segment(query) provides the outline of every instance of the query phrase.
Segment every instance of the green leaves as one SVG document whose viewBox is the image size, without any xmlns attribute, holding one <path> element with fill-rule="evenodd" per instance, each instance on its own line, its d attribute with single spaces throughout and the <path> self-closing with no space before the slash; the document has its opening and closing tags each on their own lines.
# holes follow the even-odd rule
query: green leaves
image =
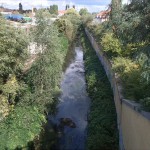
<svg viewBox="0 0 150 150">
<path fill-rule="evenodd" d="M 14 105 L 17 94 L 20 90 L 20 83 L 19 79 L 24 62 L 27 57 L 27 48 L 28 42 L 26 37 L 24 33 L 19 29 L 17 29 L 7 24 L 6 24 L 5 20 L 3 20 L 0 16 L 0 23 L 1 21 L 0 28 L 0 69 L 0 105 L 1 103 L 0 110 L 1 108 L 0 117 L 1 119 L 9 114 L 10 110 L 12 110 L 13 105 Z"/>
<path fill-rule="evenodd" d="M 85 66 L 86 76 L 87 86 L 87 90 L 91 99 L 91 107 L 89 117 L 88 130 L 87 149 L 92 150 L 102 149 L 103 150 L 116 150 L 118 147 L 118 139 L 117 122 L 116 118 L 115 105 L 113 100 L 113 96 L 109 81 L 108 80 L 104 70 L 102 66 L 99 61 L 98 56 L 97 58 L 96 54 L 89 43 L 91 43 L 85 38 L 88 38 L 84 35 L 81 36 L 82 40 L 81 40 L 85 55 Z"/>
<path fill-rule="evenodd" d="M 142 105 L 146 111 L 150 111 L 150 97 L 146 97 L 148 98 L 141 99 L 140 101 Z"/>
<path fill-rule="evenodd" d="M 103 37 L 102 38 L 101 44 L 103 48 L 103 51 L 105 51 L 107 55 L 108 56 L 110 57 L 108 58 L 112 58 L 121 54 L 122 50 L 122 48 L 121 50 L 122 46 L 119 40 L 120 39 L 115 38 L 114 34 L 109 32 L 110 33 L 105 33 Z"/>
<path fill-rule="evenodd" d="M 50 22 L 47 12 L 38 11 L 40 12 L 37 15 L 37 26 L 33 29 L 32 34 L 32 40 L 37 46 L 37 50 L 36 59 L 34 63 L 30 69 L 26 72 L 26 76 L 21 74 L 21 70 L 27 55 L 27 48 L 28 42 L 24 39 L 27 39 L 22 32 L 9 26 L 4 23 L 6 22 L 2 20 L 2 24 L 0 24 L 0 50 L 1 54 L 0 59 L 1 64 L 0 65 L 1 68 L 0 73 L 0 119 L 5 117 L 5 119 L 0 121 L 0 149 L 4 150 L 6 149 L 11 150 L 18 148 L 27 148 L 28 143 L 34 140 L 36 136 L 38 136 L 43 128 L 41 127 L 45 121 L 45 113 L 49 112 L 53 113 L 56 109 L 57 98 L 60 92 L 59 88 L 60 80 L 62 69 L 68 49 L 68 42 L 67 38 L 59 34 L 57 27 Z"/>
<path fill-rule="evenodd" d="M 64 36 L 59 34 L 58 30 L 54 24 L 49 24 L 49 19 L 43 15 L 46 13 L 39 11 L 37 15 L 37 24 L 36 28 L 32 32 L 34 44 L 35 42 L 37 45 L 38 58 L 32 66 L 27 75 L 27 80 L 28 84 L 32 86 L 32 103 L 39 107 L 41 112 L 48 111 L 52 111 L 48 108 L 50 107 L 57 102 L 55 102 L 56 89 L 58 89 L 58 87 L 60 83 L 62 68 L 64 61 L 68 48 L 68 41 Z"/>
<path fill-rule="evenodd" d="M 51 14 L 55 14 L 58 15 L 58 5 L 53 5 L 51 6 L 50 7 L 49 11 Z"/>
<path fill-rule="evenodd" d="M 3 140 L 1 142 L 0 140 L 1 150 L 8 149 L 12 150 L 18 147 L 26 147 L 26 143 L 27 141 L 31 141 L 36 137 L 34 136 L 38 135 L 42 128 L 43 121 L 44 123 L 45 121 L 45 117 L 41 114 L 39 112 L 37 108 L 38 107 L 31 106 L 27 106 L 29 107 L 16 107 L 15 109 L 8 118 L 6 118 L 2 123 L 1 121 L 0 128 L 1 126 L 0 137 L 1 139 L 5 139 L 5 143 Z"/>
<path fill-rule="evenodd" d="M 85 8 L 81 8 L 79 12 L 80 15 L 83 16 L 89 14 L 88 10 Z"/>
<path fill-rule="evenodd" d="M 111 15 L 109 21 L 98 25 L 88 25 L 88 27 L 92 33 L 98 43 L 98 44 L 102 45 L 103 49 L 109 57 L 113 65 L 113 69 L 119 76 L 121 78 L 124 90 L 124 94 L 126 98 L 138 101 L 141 99 L 147 99 L 147 97 L 150 97 L 150 92 L 149 88 L 150 80 L 150 53 L 149 55 L 150 47 L 149 45 L 150 41 L 150 23 L 149 19 L 150 9 L 150 1 L 140 1 L 130 2 L 132 3 L 121 8 L 117 7 L 120 5 L 120 0 L 112 0 L 112 8 Z M 146 100 L 143 101 L 146 103 Z"/>
<path fill-rule="evenodd" d="M 28 43 L 26 39 L 27 39 L 25 35 L 18 29 L 13 28 L 8 25 L 6 25 L 5 20 L 4 22 L 0 17 L 0 21 L 2 20 L 2 22 L 4 23 L 0 24 L 0 54 L 1 52 L 0 61 L 0 69 L 1 67 L 0 73 L 0 77 L 7 76 L 10 74 L 18 74 L 18 71 L 21 69 L 25 59 L 26 59 L 27 55 L 27 45 Z"/>
</svg>

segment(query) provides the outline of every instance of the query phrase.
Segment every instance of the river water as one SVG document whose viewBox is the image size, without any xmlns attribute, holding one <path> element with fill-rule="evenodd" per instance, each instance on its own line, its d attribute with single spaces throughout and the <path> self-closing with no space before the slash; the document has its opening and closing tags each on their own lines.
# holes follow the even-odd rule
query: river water
<svg viewBox="0 0 150 150">
<path fill-rule="evenodd" d="M 57 112 L 55 116 L 51 117 L 52 122 L 56 124 L 58 129 L 58 133 L 59 137 L 58 142 L 58 149 L 61 150 L 83 150 L 85 149 L 85 145 L 87 133 L 87 119 L 89 111 L 90 101 L 86 91 L 86 86 L 84 70 L 83 52 L 81 47 L 75 47 L 75 57 L 74 57 L 64 73 L 61 84 L 61 87 L 62 93 L 59 99 L 59 101 L 57 107 Z"/>
</svg>

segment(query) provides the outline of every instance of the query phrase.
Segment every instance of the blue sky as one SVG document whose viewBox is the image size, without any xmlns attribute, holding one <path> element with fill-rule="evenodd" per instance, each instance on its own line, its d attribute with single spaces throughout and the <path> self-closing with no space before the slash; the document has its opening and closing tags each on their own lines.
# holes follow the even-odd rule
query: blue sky
<svg viewBox="0 0 150 150">
<path fill-rule="evenodd" d="M 56 4 L 59 6 L 59 10 L 64 10 L 66 5 L 67 4 L 71 5 L 69 6 L 75 5 L 77 10 L 80 10 L 82 8 L 86 8 L 91 12 L 98 12 L 102 10 L 105 10 L 107 7 L 111 2 L 111 0 L 0 0 L 0 5 L 4 5 L 2 6 L 9 8 L 18 9 L 18 4 L 21 2 L 23 6 L 23 9 L 31 9 L 33 7 L 39 8 L 43 7 L 47 7 L 51 5 Z M 124 0 L 122 1 L 126 1 L 128 0 Z"/>
</svg>

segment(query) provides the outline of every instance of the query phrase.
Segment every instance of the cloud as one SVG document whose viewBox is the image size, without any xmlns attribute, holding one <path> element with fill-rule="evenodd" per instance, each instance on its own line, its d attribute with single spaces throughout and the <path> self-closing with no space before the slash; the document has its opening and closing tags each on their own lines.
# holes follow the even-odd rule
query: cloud
<svg viewBox="0 0 150 150">
<path fill-rule="evenodd" d="M 112 0 L 91 0 L 93 1 L 85 0 L 0 0 L 0 5 L 4 4 L 3 5 L 3 6 L 8 8 L 17 9 L 19 8 L 19 3 L 21 2 L 23 6 L 23 9 L 31 9 L 33 7 L 39 8 L 44 7 L 44 8 L 54 4 L 58 5 L 59 9 L 60 10 L 64 10 L 66 5 L 67 4 L 71 5 L 69 6 L 75 5 L 77 10 L 80 10 L 82 8 L 86 8 L 91 12 L 97 12 L 101 10 L 106 9 L 106 7 L 110 2 Z"/>
</svg>

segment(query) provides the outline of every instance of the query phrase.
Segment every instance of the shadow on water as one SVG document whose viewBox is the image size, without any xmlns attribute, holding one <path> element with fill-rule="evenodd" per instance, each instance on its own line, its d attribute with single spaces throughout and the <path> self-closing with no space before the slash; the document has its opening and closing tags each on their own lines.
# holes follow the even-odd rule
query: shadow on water
<svg viewBox="0 0 150 150">
<path fill-rule="evenodd" d="M 75 44 L 74 44 L 70 45 L 70 46 L 66 56 L 64 65 L 63 66 L 63 72 L 65 72 L 65 71 L 68 67 L 71 62 L 72 64 L 73 59 L 74 61 L 75 54 L 74 47 L 75 49 Z"/>
</svg>

